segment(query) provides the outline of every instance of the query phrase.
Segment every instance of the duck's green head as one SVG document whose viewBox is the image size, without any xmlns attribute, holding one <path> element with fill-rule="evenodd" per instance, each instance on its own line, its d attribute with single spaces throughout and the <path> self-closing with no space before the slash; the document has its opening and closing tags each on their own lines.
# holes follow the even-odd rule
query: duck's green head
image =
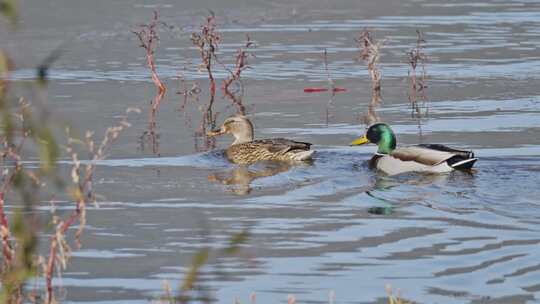
<svg viewBox="0 0 540 304">
<path fill-rule="evenodd" d="M 396 147 L 396 138 L 390 126 L 384 123 L 377 123 L 370 126 L 367 131 L 363 136 L 356 139 L 350 145 L 362 145 L 368 143 L 378 144 L 378 153 L 384 154 L 388 154 L 392 152 Z"/>
</svg>

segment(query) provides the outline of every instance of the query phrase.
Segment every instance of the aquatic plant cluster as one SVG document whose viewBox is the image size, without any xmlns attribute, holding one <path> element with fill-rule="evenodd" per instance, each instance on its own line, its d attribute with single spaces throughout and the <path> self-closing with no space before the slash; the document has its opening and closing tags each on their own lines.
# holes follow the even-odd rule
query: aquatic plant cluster
<svg viewBox="0 0 540 304">
<path fill-rule="evenodd" d="M 86 131 L 82 137 L 68 126 L 58 126 L 44 104 L 42 91 L 46 90 L 48 68 L 59 55 L 59 50 L 55 50 L 36 69 L 37 78 L 28 89 L 28 96 L 36 98 L 31 103 L 26 96 L 18 96 L 10 91 L 9 73 L 15 68 L 7 53 L 0 50 L 0 111 L 2 132 L 0 134 L 0 168 L 1 172 L 0 185 L 0 234 L 2 241 L 2 262 L 0 272 L 2 291 L 0 295 L 0 303 L 20 303 L 27 302 L 56 303 L 55 294 L 55 277 L 59 277 L 70 261 L 73 248 L 80 248 L 80 239 L 86 225 L 86 208 L 88 204 L 97 204 L 98 197 L 93 188 L 93 179 L 97 162 L 106 158 L 108 150 L 125 128 L 130 126 L 127 120 L 127 114 L 140 111 L 136 109 L 127 109 L 116 125 L 107 128 L 101 140 L 97 140 L 93 131 Z M 58 169 L 58 158 L 65 154 L 71 162 L 70 179 L 65 178 Z M 10 7 L 3 3 L 3 12 L 15 26 L 18 19 L 15 3 L 9 2 Z M 45 201 L 49 202 L 50 215 L 46 218 L 40 218 L 35 210 Z M 68 200 L 71 204 L 69 212 L 58 213 L 56 205 L 63 200 Z M 65 128 L 65 134 L 58 136 L 58 127 Z M 43 241 L 48 250 L 37 250 Z M 10 204 L 10 202 L 22 202 L 20 206 Z M 30 161 L 37 157 L 39 162 Z M 82 161 L 80 155 L 87 159 Z M 30 281 L 36 282 L 31 286 Z"/>
<path fill-rule="evenodd" d="M 0 136 L 0 167 L 1 171 L 0 198 L 0 234 L 2 245 L 2 262 L 0 270 L 1 287 L 0 303 L 58 303 L 55 290 L 61 286 L 55 283 L 70 262 L 73 250 L 80 248 L 82 235 L 86 222 L 86 209 L 88 204 L 98 205 L 98 194 L 94 191 L 93 180 L 97 163 L 105 159 L 111 146 L 130 124 L 127 120 L 129 113 L 140 113 L 139 108 L 128 108 L 115 126 L 107 128 L 101 140 L 96 140 L 93 131 L 89 130 L 81 136 L 69 126 L 58 126 L 48 111 L 44 100 L 28 101 L 27 97 L 14 95 L 10 92 L 9 73 L 15 68 L 8 54 L 0 50 L 0 113 L 2 125 Z M 167 88 L 158 75 L 154 56 L 159 39 L 157 28 L 163 25 L 156 11 L 149 24 L 140 25 L 138 31 L 133 31 L 145 52 L 153 83 L 159 91 L 152 101 L 149 117 L 149 131 L 142 135 L 151 137 L 154 142 L 153 149 L 157 152 L 156 113 Z M 196 255 L 190 271 L 186 275 L 178 296 L 167 296 L 168 301 L 190 302 L 191 298 L 187 293 L 197 287 L 199 271 L 212 255 L 233 255 L 247 239 L 249 232 L 243 231 L 232 236 L 228 247 L 214 252 L 208 249 L 203 250 Z M 216 61 L 215 51 L 220 37 L 215 31 L 214 17 L 210 16 L 201 31 L 202 36 L 192 36 L 193 43 L 199 47 L 210 79 L 213 79 L 211 67 L 212 59 Z M 248 67 L 247 60 L 250 55 L 246 50 L 254 45 L 248 36 L 245 48 L 239 49 L 234 69 L 229 70 L 230 75 L 223 83 L 222 89 L 231 96 L 239 92 L 230 89 L 233 83 L 239 83 L 241 92 L 241 72 Z M 29 95 L 44 98 L 44 94 L 33 94 L 35 90 L 39 92 L 47 90 L 48 70 L 63 51 L 58 47 L 36 69 L 36 80 L 28 89 Z M 18 15 L 16 2 L 1 2 L 2 13 L 16 26 Z M 68 180 L 58 169 L 59 159 L 63 155 L 67 156 L 71 168 Z M 50 216 L 44 219 L 37 216 L 36 209 L 45 201 L 49 204 Z M 67 202 L 72 204 L 69 212 L 57 213 L 57 204 Z M 41 242 L 47 243 L 47 250 L 38 249 Z M 12 206 L 11 202 L 23 202 L 21 207 Z M 211 86 L 211 91 L 215 93 L 215 81 Z M 58 127 L 65 129 L 59 136 Z M 39 162 L 30 161 L 37 155 Z M 191 93 L 198 94 L 192 88 Z M 85 155 L 83 161 L 79 155 Z"/>
<path fill-rule="evenodd" d="M 8 54 L 0 51 L 0 113 L 2 124 L 0 155 L 1 180 L 0 189 L 0 236 L 2 240 L 2 260 L 1 271 L 2 291 L 0 303 L 21 303 L 27 301 L 47 303 L 55 303 L 55 278 L 60 277 L 70 261 L 72 250 L 81 246 L 80 241 L 86 222 L 86 208 L 88 204 L 97 204 L 99 195 L 94 192 L 93 179 L 98 162 L 106 158 L 111 145 L 130 124 L 127 119 L 130 113 L 139 113 L 139 109 L 129 108 L 121 116 L 118 123 L 106 130 L 101 140 L 97 140 L 91 130 L 79 135 L 67 126 L 63 135 L 59 136 L 58 128 L 41 99 L 31 103 L 26 97 L 12 95 L 9 89 L 9 72 L 14 69 Z M 241 100 L 245 90 L 241 73 L 250 67 L 249 59 L 254 56 L 250 51 L 255 45 L 249 34 L 236 54 L 233 67 L 226 66 L 217 55 L 222 38 L 215 15 L 211 13 L 197 32 L 192 33 L 190 38 L 200 57 L 199 69 L 206 71 L 209 83 L 210 100 L 201 108 L 202 120 L 196 134 L 204 140 L 202 150 L 215 148 L 215 140 L 209 135 L 216 126 L 218 115 L 213 109 L 218 86 L 213 71 L 214 64 L 221 64 L 228 73 L 220 87 L 224 95 L 236 109 L 241 118 L 249 112 Z M 160 38 L 158 33 L 160 26 L 168 26 L 159 20 L 159 13 L 155 11 L 149 23 L 140 25 L 134 32 L 144 52 L 152 81 L 157 89 L 149 110 L 148 129 L 141 137 L 141 142 L 150 141 L 154 153 L 159 153 L 159 135 L 157 131 L 157 113 L 168 88 L 157 73 L 156 52 Z M 180 286 L 179 295 L 173 295 L 171 288 L 165 288 L 165 295 L 159 301 L 171 303 L 187 303 L 194 299 L 190 292 L 197 288 L 201 268 L 206 264 L 212 255 L 223 256 L 234 255 L 248 239 L 249 231 L 245 230 L 231 237 L 228 247 L 214 251 L 205 248 L 195 255 L 193 262 Z M 371 101 L 365 119 L 366 124 L 371 125 L 381 120 L 375 111 L 382 101 L 382 75 L 378 67 L 385 40 L 377 40 L 371 31 L 366 30 L 358 37 L 359 58 L 366 63 L 371 82 Z M 416 115 L 420 116 L 419 99 L 425 104 L 426 75 L 425 64 L 427 58 L 423 51 L 424 38 L 419 31 L 417 46 L 409 52 L 410 78 L 409 99 Z M 48 68 L 60 54 L 57 49 L 36 70 L 38 77 L 31 90 L 46 90 Z M 265 149 L 285 146 L 287 157 L 295 159 L 291 150 L 308 151 L 310 144 L 282 140 L 260 143 Z M 186 98 L 196 98 L 202 89 L 195 83 L 190 87 L 181 81 L 182 87 L 176 91 Z M 17 19 L 16 5 L 11 0 L 2 6 L 4 15 L 15 24 Z M 58 160 L 61 155 L 67 155 L 70 166 L 70 178 L 66 179 L 58 169 Z M 37 217 L 33 211 L 45 200 L 49 201 L 51 213 L 47 219 Z M 71 202 L 70 212 L 59 214 L 55 206 L 63 199 Z M 332 95 L 338 90 L 328 71 L 327 57 L 325 52 L 324 63 Z M 46 254 L 40 254 L 38 243 L 44 234 L 48 236 Z M 23 202 L 22 207 L 11 209 L 11 218 L 6 208 L 7 200 Z M 406 303 L 398 295 L 394 296 L 388 287 L 388 303 Z M 28 166 L 28 159 L 37 155 L 39 166 Z M 415 71 L 419 63 L 423 69 L 419 80 Z M 289 295 L 288 303 L 296 303 L 296 297 Z M 331 294 L 329 302 L 333 303 L 335 295 Z M 251 299 L 255 304 L 256 295 L 252 294 Z M 86 160 L 80 160 L 83 152 Z"/>
<path fill-rule="evenodd" d="M 215 148 L 213 136 L 229 133 L 233 134 L 237 141 L 225 152 L 231 162 L 247 164 L 264 159 L 281 159 L 285 153 L 308 155 L 304 160 L 310 159 L 313 151 L 309 151 L 310 144 L 281 139 L 253 140 L 253 130 L 251 124 L 244 115 L 248 114 L 242 102 L 244 87 L 241 75 L 243 71 L 250 68 L 248 59 L 254 56 L 248 51 L 255 46 L 248 34 L 242 48 L 238 49 L 232 69 L 226 66 L 217 54 L 223 38 L 218 29 L 217 17 L 212 12 L 200 27 L 200 31 L 191 34 L 191 42 L 198 51 L 200 56 L 199 70 L 206 72 L 209 83 L 209 100 L 201 109 L 202 117 L 200 126 L 195 134 L 203 140 L 203 147 L 199 151 L 205 151 Z M 376 109 L 382 103 L 382 75 L 379 64 L 385 40 L 377 40 L 372 30 L 364 30 L 356 40 L 359 51 L 358 59 L 365 62 L 371 81 L 371 101 L 363 121 L 369 126 L 381 121 Z M 423 50 L 425 41 L 421 32 L 417 31 L 418 37 L 416 47 L 407 53 L 409 68 L 409 101 L 414 112 L 419 118 L 423 115 L 420 110 L 419 99 L 426 110 L 423 114 L 427 115 L 427 99 L 425 91 L 427 78 L 425 66 L 427 57 Z M 196 254 L 183 282 L 178 295 L 174 295 L 168 282 L 164 289 L 165 294 L 158 302 L 171 303 L 184 303 L 197 299 L 211 299 L 199 285 L 205 282 L 198 282 L 199 273 L 209 258 L 209 249 L 204 249 Z M 443 146 L 426 146 L 412 152 L 408 150 L 400 161 L 414 161 L 417 167 L 429 171 L 436 164 L 444 163 L 445 170 L 452 170 L 453 166 L 447 166 L 445 160 L 457 158 L 456 162 L 465 161 L 468 170 L 475 160 L 474 156 L 467 151 L 454 150 Z M 213 108 L 215 101 L 217 84 L 213 69 L 216 64 L 220 64 L 229 74 L 222 82 L 220 87 L 223 96 L 236 106 L 236 116 L 226 119 L 220 128 L 215 129 L 218 115 Z M 336 86 L 329 72 L 327 53 L 325 49 L 324 56 L 324 66 L 328 80 L 329 89 L 305 88 L 306 93 L 331 91 L 330 105 L 333 97 L 337 93 L 347 90 Z M 201 90 L 198 83 L 194 83 L 189 90 L 185 79 L 181 77 L 178 93 L 184 96 L 183 108 L 187 105 L 188 97 L 197 101 Z M 233 254 L 240 244 L 246 241 L 248 231 L 244 231 L 240 235 L 233 236 L 230 249 L 214 254 L 221 255 Z M 236 172 L 235 177 L 249 175 L 246 189 L 241 187 L 234 193 L 243 195 L 249 193 L 249 182 L 255 178 L 270 175 L 261 170 L 258 175 L 251 172 Z M 244 139 L 229 129 L 235 121 L 243 122 L 240 132 L 247 126 L 250 135 Z M 410 303 L 400 297 L 398 289 L 396 296 L 387 285 L 388 304 Z M 208 180 L 214 180 L 226 183 L 235 183 L 239 181 L 210 176 Z M 296 296 L 288 295 L 287 302 L 291 304 L 296 303 Z M 422 66 L 421 74 L 418 80 L 416 70 L 418 65 Z M 291 166 L 287 165 L 272 172 L 286 171 Z M 252 304 L 257 301 L 254 293 L 250 297 Z M 330 303 L 334 303 L 335 293 L 329 296 Z M 158 14 L 154 13 L 153 23 L 157 23 Z M 148 64 L 153 78 L 154 72 L 152 65 Z M 198 295 L 194 296 L 194 291 L 199 291 Z M 290 160 L 297 160 L 292 155 Z M 370 138 L 374 144 L 378 142 Z M 230 88 L 235 84 L 235 90 Z M 163 97 L 158 93 L 158 99 Z M 240 303 L 237 298 L 234 303 Z M 383 132 L 381 136 L 388 135 Z M 154 115 L 151 121 L 155 121 Z M 399 158 L 397 154 L 393 157 Z"/>
<path fill-rule="evenodd" d="M 237 50 L 232 67 L 226 66 L 217 53 L 223 40 L 222 34 L 219 32 L 217 16 L 211 11 L 201 26 L 199 31 L 191 33 L 190 40 L 199 53 L 200 62 L 197 66 L 197 70 L 206 72 L 209 83 L 209 100 L 203 105 L 199 107 L 202 119 L 198 128 L 195 132 L 195 138 L 203 140 L 201 146 L 196 140 L 195 151 L 206 151 L 215 148 L 215 139 L 207 135 L 209 130 L 215 127 L 218 116 L 214 109 L 217 87 L 214 69 L 215 64 L 219 64 L 229 74 L 221 82 L 221 90 L 223 97 L 229 100 L 236 108 L 236 113 L 240 115 L 247 115 L 247 109 L 242 100 L 244 93 L 244 85 L 241 75 L 244 70 L 250 69 L 249 59 L 255 57 L 250 50 L 257 46 L 247 33 L 243 46 Z M 151 74 L 151 78 L 158 91 L 151 102 L 151 109 L 149 113 L 149 127 L 141 137 L 141 143 L 150 140 L 153 154 L 159 154 L 159 136 L 156 119 L 157 111 L 166 91 L 166 86 L 157 73 L 155 55 L 159 40 L 159 27 L 171 28 L 168 24 L 159 20 L 159 13 L 155 10 L 151 21 L 147 24 L 142 24 L 133 32 L 140 42 L 140 47 L 145 50 L 146 62 Z M 366 29 L 355 39 L 359 52 L 356 59 L 365 62 L 371 81 L 371 100 L 367 112 L 362 119 L 367 126 L 382 120 L 375 111 L 382 101 L 382 74 L 379 67 L 380 59 L 385 40 L 376 39 L 373 31 Z M 407 52 L 409 87 L 408 96 L 413 112 L 419 120 L 428 113 L 426 90 L 427 86 L 427 77 L 426 68 L 427 56 L 423 51 L 425 40 L 421 31 L 417 30 L 417 37 L 416 46 Z M 197 81 L 188 86 L 184 77 L 180 73 L 177 93 L 184 97 L 180 110 L 184 111 L 189 99 L 195 102 L 199 101 L 199 95 L 202 91 Z M 323 53 L 324 67 L 328 81 L 329 88 L 308 87 L 303 89 L 305 93 L 331 92 L 329 105 L 333 104 L 333 98 L 337 92 L 345 92 L 347 88 L 337 87 L 329 72 L 326 48 Z M 421 68 L 421 75 L 417 77 L 416 69 L 419 64 Z M 424 115 L 421 111 L 419 98 L 424 109 Z M 191 123 L 193 117 L 186 117 L 187 121 Z"/>
</svg>

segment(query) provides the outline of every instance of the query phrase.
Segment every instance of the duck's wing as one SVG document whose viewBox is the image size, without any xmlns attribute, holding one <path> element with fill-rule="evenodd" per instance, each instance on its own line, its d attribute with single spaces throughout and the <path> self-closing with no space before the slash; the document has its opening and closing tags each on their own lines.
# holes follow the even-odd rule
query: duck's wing
<svg viewBox="0 0 540 304">
<path fill-rule="evenodd" d="M 474 154 L 473 151 L 455 149 L 444 145 L 438 144 L 421 144 L 416 146 L 420 147 L 425 148 L 432 150 L 435 150 L 445 152 L 449 152 L 453 154 L 454 155 L 459 155 L 466 158 L 474 158 Z"/>
<path fill-rule="evenodd" d="M 417 146 L 401 147 L 395 150 L 390 155 L 402 161 L 412 161 L 429 166 L 434 166 L 453 158 L 468 159 L 472 153 L 472 152 L 453 149 L 442 145 L 419 145 Z"/>
<path fill-rule="evenodd" d="M 461 150 L 453 148 L 438 144 L 425 144 L 420 146 L 428 149 L 451 153 L 453 156 L 445 161 L 451 167 L 455 169 L 464 170 L 468 170 L 472 168 L 477 160 L 475 156 L 473 151 Z"/>
<path fill-rule="evenodd" d="M 283 138 L 275 138 L 271 139 L 266 139 L 256 140 L 252 142 L 252 143 L 261 147 L 267 150 L 272 153 L 285 153 L 289 151 L 297 150 L 301 150 L 306 151 L 310 150 L 311 143 L 301 142 L 296 141 Z"/>
</svg>

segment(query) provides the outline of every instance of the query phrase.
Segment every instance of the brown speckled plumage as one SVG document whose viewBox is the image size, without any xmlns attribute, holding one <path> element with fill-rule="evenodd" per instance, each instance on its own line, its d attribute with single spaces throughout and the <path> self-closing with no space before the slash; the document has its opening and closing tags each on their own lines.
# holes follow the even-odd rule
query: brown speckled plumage
<svg viewBox="0 0 540 304">
<path fill-rule="evenodd" d="M 209 136 L 215 136 L 225 134 L 232 134 L 235 138 L 235 142 L 225 150 L 226 157 L 232 162 L 239 164 L 250 164 L 259 161 L 269 160 L 276 161 L 303 161 L 310 160 L 313 153 L 310 149 L 311 143 L 299 142 L 282 138 L 253 140 L 253 127 L 250 121 L 244 116 L 234 116 L 225 120 L 219 130 L 215 130 L 208 133 Z"/>
<path fill-rule="evenodd" d="M 305 151 L 309 151 L 311 144 L 309 143 L 299 142 L 282 138 L 278 138 L 274 139 L 268 139 L 256 140 L 249 142 L 231 145 L 225 152 L 228 159 L 234 163 L 243 164 L 253 163 L 257 161 L 265 160 L 288 161 L 295 160 L 295 156 L 300 152 Z"/>
</svg>

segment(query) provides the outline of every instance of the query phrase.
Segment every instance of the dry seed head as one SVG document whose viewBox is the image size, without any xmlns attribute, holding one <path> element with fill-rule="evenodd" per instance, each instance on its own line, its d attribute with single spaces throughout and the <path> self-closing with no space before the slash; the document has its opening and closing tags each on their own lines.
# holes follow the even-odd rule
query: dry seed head
<svg viewBox="0 0 540 304">
<path fill-rule="evenodd" d="M 126 109 L 126 113 L 128 114 L 133 112 L 134 113 L 140 114 L 142 112 L 140 108 L 136 107 L 129 107 Z"/>
<path fill-rule="evenodd" d="M 57 229 L 55 236 L 57 244 L 59 244 L 58 249 L 57 257 L 56 259 L 60 262 L 63 269 L 65 269 L 67 265 L 66 261 L 67 257 L 67 253 L 69 252 L 69 247 L 66 242 L 64 236 L 60 228 L 58 231 Z"/>
<path fill-rule="evenodd" d="M 73 183 L 78 184 L 80 180 L 80 174 L 78 169 L 79 168 L 74 166 L 72 169 L 71 175 Z"/>
<path fill-rule="evenodd" d="M 88 139 L 92 138 L 95 132 L 93 131 L 87 130 L 85 134 L 85 138 Z"/>
<path fill-rule="evenodd" d="M 289 294 L 287 298 L 288 302 L 288 304 L 296 304 L 296 299 L 294 295 Z"/>
<path fill-rule="evenodd" d="M 9 229 L 5 226 L 1 226 L 0 229 L 0 236 L 1 234 L 2 238 L 6 238 L 9 237 L 10 233 Z"/>
<path fill-rule="evenodd" d="M 126 127 L 131 127 L 131 124 L 129 122 L 125 121 L 121 121 L 120 123 L 123 127 L 128 128 Z"/>
</svg>

